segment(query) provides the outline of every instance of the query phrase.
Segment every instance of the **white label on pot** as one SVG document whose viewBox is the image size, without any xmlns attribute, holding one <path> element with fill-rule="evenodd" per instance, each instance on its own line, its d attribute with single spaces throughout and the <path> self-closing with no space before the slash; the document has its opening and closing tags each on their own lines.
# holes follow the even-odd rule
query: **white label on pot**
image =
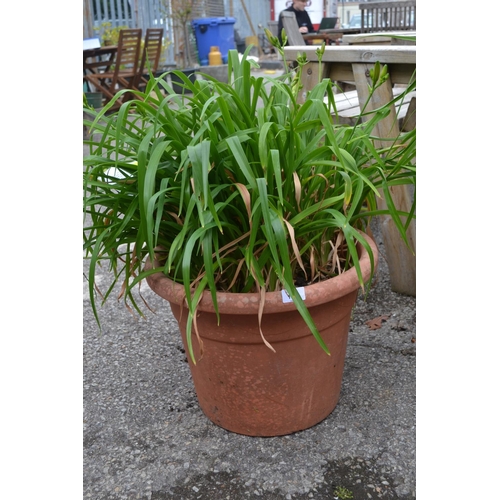
<svg viewBox="0 0 500 500">
<path fill-rule="evenodd" d="M 282 295 L 282 299 L 283 303 L 286 303 L 293 302 L 293 300 L 287 292 L 286 290 L 281 290 Z M 306 296 L 305 295 L 305 289 L 304 287 L 300 287 L 296 289 L 303 300 L 305 300 Z"/>
</svg>

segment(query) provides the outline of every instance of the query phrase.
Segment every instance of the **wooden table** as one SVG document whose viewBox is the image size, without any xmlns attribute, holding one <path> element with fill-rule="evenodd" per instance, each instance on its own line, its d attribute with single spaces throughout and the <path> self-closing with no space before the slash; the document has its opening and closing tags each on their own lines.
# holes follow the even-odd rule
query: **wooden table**
<svg viewBox="0 0 500 500">
<path fill-rule="evenodd" d="M 416 37 L 416 31 L 392 31 L 390 32 L 369 33 L 347 34 L 343 37 L 343 43 L 351 45 L 356 44 L 361 44 L 365 45 L 369 44 L 386 45 L 416 45 L 416 41 L 397 38 L 404 36 Z"/>
<path fill-rule="evenodd" d="M 97 73 L 101 68 L 105 71 L 109 71 L 117 52 L 117 46 L 104 46 L 102 47 L 83 50 L 83 68 L 84 76 L 89 73 Z"/>
<path fill-rule="evenodd" d="M 371 82 L 369 71 L 377 61 L 388 65 L 389 79 L 376 90 L 366 109 L 371 110 L 377 108 L 393 99 L 393 84 L 407 85 L 416 78 L 416 45 L 356 45 L 340 46 L 332 45 L 326 46 L 320 67 L 316 52 L 317 47 L 305 45 L 284 47 L 286 60 L 290 63 L 296 61 L 299 54 L 305 53 L 309 62 L 302 68 L 302 94 L 298 96 L 300 101 L 304 100 L 307 93 L 324 77 L 336 82 L 346 81 L 355 83 L 361 109 L 367 101 L 369 96 L 368 86 Z M 416 266 L 415 255 L 404 245 L 395 226 L 388 217 L 383 217 L 381 227 L 391 280 L 391 286 L 394 291 L 416 296 Z M 395 107 L 393 107 L 387 118 L 379 122 L 373 132 L 375 136 L 383 138 L 398 137 L 399 127 Z M 412 196 L 408 186 L 397 186 L 390 189 L 397 208 L 409 212 Z M 407 236 L 413 251 L 416 247 L 415 223 L 413 220 L 408 230 Z M 385 202 L 382 198 L 378 208 L 384 208 Z"/>
<path fill-rule="evenodd" d="M 324 40 L 329 44 L 332 42 L 342 39 L 347 33 L 352 35 L 361 33 L 361 28 L 347 28 L 345 29 L 327 29 L 323 30 L 319 33 L 308 33 L 302 35 L 305 41 Z"/>
<path fill-rule="evenodd" d="M 302 35 L 305 41 L 324 40 L 329 44 L 341 40 L 343 44 L 351 45 L 355 44 L 400 45 L 415 45 L 417 42 L 410 40 L 404 40 L 397 37 L 406 36 L 412 36 L 416 37 L 416 31 L 396 31 L 373 33 L 361 33 L 361 28 L 347 28 L 345 29 L 332 29 L 324 30 L 319 33 L 310 33 Z"/>
<path fill-rule="evenodd" d="M 323 55 L 320 76 L 318 58 L 316 53 L 317 47 L 305 45 L 303 46 L 292 46 L 284 48 L 286 60 L 290 62 L 296 61 L 298 55 L 305 52 L 308 62 L 302 72 L 303 96 L 317 84 L 320 78 L 329 78 L 333 81 L 355 81 L 361 100 L 364 93 L 367 97 L 368 92 L 366 84 L 370 79 L 366 75 L 376 61 L 388 65 L 391 84 L 408 84 L 416 71 L 416 46 L 401 46 L 383 45 L 379 46 L 367 45 L 337 46 L 327 46 Z"/>
</svg>

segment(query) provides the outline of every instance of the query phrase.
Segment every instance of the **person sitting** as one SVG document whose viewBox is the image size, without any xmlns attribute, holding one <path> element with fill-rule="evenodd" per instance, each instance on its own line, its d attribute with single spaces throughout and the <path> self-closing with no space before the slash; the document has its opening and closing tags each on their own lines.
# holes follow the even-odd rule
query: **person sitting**
<svg viewBox="0 0 500 500">
<path fill-rule="evenodd" d="M 315 32 L 315 31 L 308 13 L 305 8 L 309 0 L 292 0 L 292 5 L 284 10 L 287 11 L 295 12 L 294 13 L 296 17 L 300 32 L 304 34 Z M 283 27 L 282 19 L 280 14 L 278 24 L 278 38 L 281 44 L 282 44 L 281 34 Z"/>
</svg>

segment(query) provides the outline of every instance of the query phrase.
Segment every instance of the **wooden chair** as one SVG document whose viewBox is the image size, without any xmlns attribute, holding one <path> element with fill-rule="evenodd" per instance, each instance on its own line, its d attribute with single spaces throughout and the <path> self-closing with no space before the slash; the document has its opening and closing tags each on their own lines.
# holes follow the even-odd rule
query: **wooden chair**
<svg viewBox="0 0 500 500">
<path fill-rule="evenodd" d="M 150 71 L 154 74 L 158 68 L 162 50 L 163 32 L 163 28 L 158 29 L 148 28 L 146 32 L 145 42 L 140 67 L 133 81 L 133 88 L 140 90 L 148 83 L 147 77 Z"/>
<path fill-rule="evenodd" d="M 118 46 L 114 65 L 109 71 L 92 74 L 87 74 L 85 78 L 100 92 L 104 94 L 104 104 L 107 104 L 116 94 L 120 90 L 124 88 L 131 88 L 137 74 L 142 34 L 142 29 L 121 29 L 119 35 Z M 118 107 L 126 100 L 126 96 L 116 101 Z"/>
</svg>

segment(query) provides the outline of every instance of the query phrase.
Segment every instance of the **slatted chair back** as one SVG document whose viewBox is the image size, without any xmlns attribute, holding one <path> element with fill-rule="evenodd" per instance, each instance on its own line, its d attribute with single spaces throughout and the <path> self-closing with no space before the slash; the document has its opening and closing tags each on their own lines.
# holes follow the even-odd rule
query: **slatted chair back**
<svg viewBox="0 0 500 500">
<path fill-rule="evenodd" d="M 142 33 L 142 29 L 120 29 L 116 56 L 113 68 L 106 72 L 86 75 L 86 79 L 96 87 L 97 91 L 103 92 L 105 99 L 105 104 L 110 101 L 119 90 L 123 88 L 133 88 L 132 86 L 136 77 L 138 70 Z M 117 105 L 123 103 L 120 99 Z"/>
<path fill-rule="evenodd" d="M 139 70 L 134 81 L 134 88 L 138 88 L 148 83 L 146 77 L 149 73 L 148 63 L 152 72 L 155 73 L 158 68 L 162 50 L 163 34 L 163 28 L 155 29 L 157 28 L 147 28 L 146 35 Z"/>
<path fill-rule="evenodd" d="M 122 29 L 119 33 L 118 49 L 116 58 L 115 73 L 116 77 L 133 77 L 137 74 L 138 68 L 142 33 L 142 29 Z"/>
</svg>

